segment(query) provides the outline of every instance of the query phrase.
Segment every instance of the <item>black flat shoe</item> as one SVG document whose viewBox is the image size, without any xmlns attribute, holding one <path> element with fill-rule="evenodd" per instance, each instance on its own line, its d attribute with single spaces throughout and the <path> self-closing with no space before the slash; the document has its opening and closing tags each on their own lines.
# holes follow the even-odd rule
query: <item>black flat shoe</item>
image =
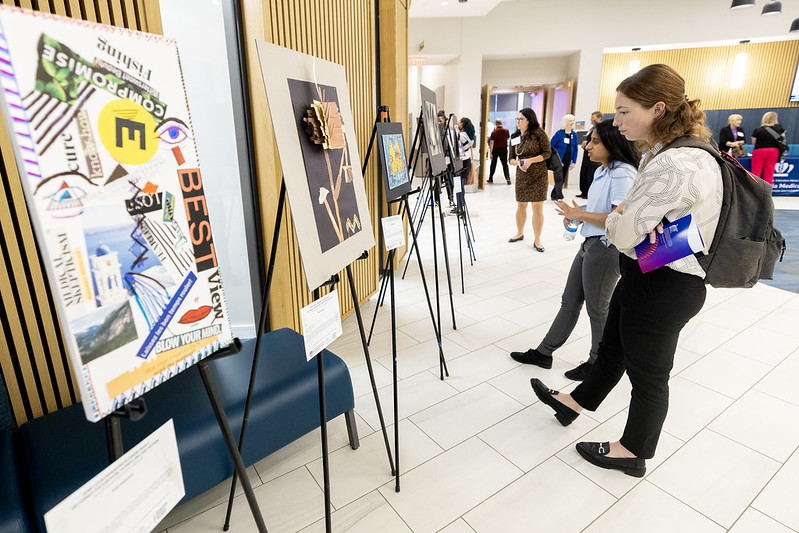
<svg viewBox="0 0 799 533">
<path fill-rule="evenodd" d="M 545 404 L 552 408 L 555 412 L 555 417 L 563 426 L 567 426 L 573 422 L 577 417 L 579 413 L 552 397 L 559 392 L 548 388 L 537 378 L 531 378 L 531 385 L 537 397 Z"/>
<path fill-rule="evenodd" d="M 539 252 L 543 253 L 545 251 L 544 247 L 540 246 L 537 246 L 534 242 L 533 244 L 533 248 L 538 252 Z"/>
<path fill-rule="evenodd" d="M 646 471 L 645 460 L 637 458 L 612 458 L 607 456 L 610 450 L 610 442 L 601 443 L 593 442 L 580 442 L 576 444 L 576 449 L 583 458 L 596 466 L 607 469 L 615 469 L 623 472 L 628 475 L 639 478 L 644 476 Z"/>
<path fill-rule="evenodd" d="M 506 183 L 509 185 L 511 184 L 511 180 L 510 179 L 506 179 Z"/>
<path fill-rule="evenodd" d="M 522 363 L 535 365 L 545 369 L 551 369 L 552 367 L 553 357 L 545 355 L 534 349 L 530 349 L 525 352 L 511 352 L 511 357 L 515 360 Z"/>
<path fill-rule="evenodd" d="M 565 372 L 564 375 L 569 379 L 577 381 L 583 381 L 588 374 L 592 366 L 592 364 L 588 362 L 583 362 L 575 368 Z"/>
<path fill-rule="evenodd" d="M 520 241 L 524 239 L 524 235 L 521 235 L 523 236 L 511 238 L 507 241 L 510 243 L 512 243 Z"/>
</svg>

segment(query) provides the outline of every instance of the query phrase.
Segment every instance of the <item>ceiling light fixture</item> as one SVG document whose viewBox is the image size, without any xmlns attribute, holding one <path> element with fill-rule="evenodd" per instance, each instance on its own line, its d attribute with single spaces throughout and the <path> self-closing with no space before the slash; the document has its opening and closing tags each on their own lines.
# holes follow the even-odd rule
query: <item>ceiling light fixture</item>
<svg viewBox="0 0 799 533">
<path fill-rule="evenodd" d="M 755 6 L 755 0 L 733 0 L 730 9 L 741 9 Z"/>
<path fill-rule="evenodd" d="M 799 18 L 795 18 L 797 19 L 794 19 L 791 25 L 789 32 L 799 32 Z"/>
<path fill-rule="evenodd" d="M 760 15 L 774 15 L 781 14 L 782 9 L 782 5 L 781 1 L 777 0 L 772 0 L 767 3 L 763 8 Z"/>
</svg>

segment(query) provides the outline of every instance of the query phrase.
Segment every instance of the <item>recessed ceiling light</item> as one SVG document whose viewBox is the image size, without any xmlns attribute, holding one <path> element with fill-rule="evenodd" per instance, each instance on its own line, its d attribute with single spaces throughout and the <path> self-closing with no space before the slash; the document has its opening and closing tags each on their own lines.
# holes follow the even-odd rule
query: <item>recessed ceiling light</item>
<svg viewBox="0 0 799 533">
<path fill-rule="evenodd" d="M 442 1 L 441 4 L 443 6 L 447 6 L 449 2 L 445 1 Z"/>
</svg>

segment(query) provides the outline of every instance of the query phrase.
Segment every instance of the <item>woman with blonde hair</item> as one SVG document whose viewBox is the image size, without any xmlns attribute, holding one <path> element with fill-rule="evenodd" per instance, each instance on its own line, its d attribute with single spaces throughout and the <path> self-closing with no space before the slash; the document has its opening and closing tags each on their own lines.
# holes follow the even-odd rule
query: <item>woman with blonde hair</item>
<svg viewBox="0 0 799 533">
<path fill-rule="evenodd" d="M 727 152 L 734 157 L 743 157 L 745 153 L 743 146 L 745 142 L 745 135 L 744 130 L 741 126 L 742 118 L 741 114 L 731 114 L 728 118 L 728 125 L 720 130 L 719 139 L 719 148 L 723 151 Z"/>
<path fill-rule="evenodd" d="M 785 139 L 785 130 L 778 122 L 778 116 L 776 112 L 772 111 L 765 113 L 762 118 L 760 127 L 754 130 L 752 140 L 754 147 L 752 154 L 752 173 L 773 185 L 773 176 L 776 163 L 779 161 L 781 154 L 780 144 L 778 138 Z"/>
<path fill-rule="evenodd" d="M 623 81 L 616 90 L 614 123 L 628 140 L 636 141 L 643 154 L 633 185 L 626 199 L 605 219 L 605 235 L 620 251 L 620 279 L 613 294 L 597 358 L 582 383 L 569 394 L 548 389 L 540 380 L 533 378 L 531 383 L 538 398 L 555 411 L 555 416 L 562 425 L 569 425 L 584 408 L 594 412 L 626 372 L 632 387 L 626 426 L 620 439 L 612 442 L 581 442 L 576 445 L 578 453 L 587 461 L 602 468 L 619 470 L 630 476 L 641 477 L 646 473 L 646 459 L 653 458 L 668 409 L 670 374 L 681 328 L 703 307 L 706 295 L 704 273 L 695 256 L 691 255 L 643 274 L 636 258 L 634 247 L 648 237 L 653 243 L 662 220 L 673 221 L 689 214 L 695 219 L 707 252 L 712 242 L 721 209 L 722 191 L 721 169 L 713 156 L 703 149 L 684 146 L 663 150 L 680 137 L 692 137 L 709 144 L 711 136 L 698 101 L 685 95 L 685 80 L 667 64 L 648 65 Z"/>
</svg>

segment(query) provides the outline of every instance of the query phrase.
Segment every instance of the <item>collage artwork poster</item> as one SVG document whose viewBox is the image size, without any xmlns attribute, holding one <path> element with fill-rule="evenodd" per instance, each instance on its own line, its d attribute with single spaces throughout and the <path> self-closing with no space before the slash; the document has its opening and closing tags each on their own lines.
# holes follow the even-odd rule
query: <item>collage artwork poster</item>
<svg viewBox="0 0 799 533">
<path fill-rule="evenodd" d="M 13 144 L 27 203 L 56 303 L 87 419 L 96 421 L 233 341 L 203 184 L 176 42 L 165 37 L 0 5 L 0 73 L 3 113 Z"/>
</svg>

